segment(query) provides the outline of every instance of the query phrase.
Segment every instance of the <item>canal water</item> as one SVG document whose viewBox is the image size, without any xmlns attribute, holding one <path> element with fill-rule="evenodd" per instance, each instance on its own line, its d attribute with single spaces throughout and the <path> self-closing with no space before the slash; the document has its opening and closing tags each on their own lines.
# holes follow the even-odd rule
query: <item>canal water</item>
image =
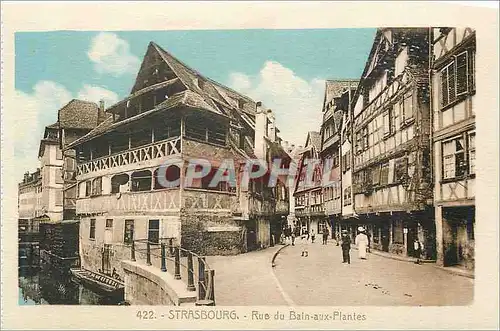
<svg viewBox="0 0 500 331">
<path fill-rule="evenodd" d="M 19 295 L 18 300 L 18 305 L 116 305 L 122 300 L 115 298 L 111 298 L 93 291 L 73 281 L 68 271 L 63 271 L 56 268 L 47 263 L 43 263 L 38 267 L 19 267 L 18 286 Z"/>
</svg>

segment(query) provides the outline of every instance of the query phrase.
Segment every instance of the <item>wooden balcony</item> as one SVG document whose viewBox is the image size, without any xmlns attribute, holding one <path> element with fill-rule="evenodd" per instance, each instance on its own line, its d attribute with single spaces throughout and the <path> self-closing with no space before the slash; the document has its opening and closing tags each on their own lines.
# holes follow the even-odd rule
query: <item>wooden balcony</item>
<svg viewBox="0 0 500 331">
<path fill-rule="evenodd" d="M 325 216 L 325 210 L 323 206 L 321 205 L 315 205 L 311 206 L 300 206 L 296 207 L 295 211 L 295 215 L 298 217 L 310 217 L 321 216 Z"/>
<path fill-rule="evenodd" d="M 108 155 L 77 165 L 77 175 L 81 175 L 108 169 L 111 169 L 150 160 L 159 159 L 169 156 L 176 155 L 180 155 L 181 151 L 181 137 L 176 137 L 153 143 L 110 155 Z"/>
</svg>

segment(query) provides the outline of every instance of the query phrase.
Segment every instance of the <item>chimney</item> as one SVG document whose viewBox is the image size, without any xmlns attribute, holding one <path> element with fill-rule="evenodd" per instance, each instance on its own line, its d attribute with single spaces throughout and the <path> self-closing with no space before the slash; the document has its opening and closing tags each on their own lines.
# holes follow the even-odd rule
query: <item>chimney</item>
<svg viewBox="0 0 500 331">
<path fill-rule="evenodd" d="M 254 153 L 258 159 L 265 159 L 266 155 L 266 144 L 264 138 L 267 133 L 267 115 L 262 107 L 262 103 L 260 101 L 256 103 L 255 127 L 254 148 Z"/>
<path fill-rule="evenodd" d="M 105 118 L 105 104 L 104 100 L 101 99 L 99 102 L 98 117 L 97 121 L 99 122 L 96 124 L 99 124 L 103 122 Z"/>
<path fill-rule="evenodd" d="M 268 109 L 267 112 L 267 116 L 269 123 L 267 130 L 267 137 L 273 142 L 277 141 L 276 140 L 276 134 L 275 121 L 275 117 L 271 109 Z"/>
</svg>

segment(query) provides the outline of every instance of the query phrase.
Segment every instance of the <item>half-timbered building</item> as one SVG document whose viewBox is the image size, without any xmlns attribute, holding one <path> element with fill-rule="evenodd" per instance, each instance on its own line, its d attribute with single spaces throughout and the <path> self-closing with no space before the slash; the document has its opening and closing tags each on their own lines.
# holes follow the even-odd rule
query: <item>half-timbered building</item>
<svg viewBox="0 0 500 331">
<path fill-rule="evenodd" d="M 322 161 L 323 169 L 322 191 L 324 207 L 326 219 L 321 222 L 317 232 L 326 231 L 330 228 L 330 235 L 334 235 L 335 229 L 339 229 L 342 216 L 342 209 L 343 201 L 341 160 L 345 161 L 341 149 L 341 135 L 343 128 L 344 115 L 347 111 L 345 93 L 351 88 L 355 88 L 357 83 L 355 80 L 327 80 L 325 84 L 325 90 L 323 106 L 323 120 L 321 128 L 321 148 L 320 157 Z"/>
<path fill-rule="evenodd" d="M 437 251 L 437 262 L 442 265 L 461 265 L 469 269 L 474 268 L 475 190 L 475 112 L 474 103 L 476 87 L 475 78 L 475 62 L 476 42 L 475 31 L 467 27 L 462 28 L 432 28 L 432 69 L 431 73 L 433 124 L 434 187 Z"/>
<path fill-rule="evenodd" d="M 353 126 L 354 135 L 352 185 L 355 210 L 359 215 L 359 222 L 367 227 L 373 248 L 397 254 L 410 256 L 414 254 L 412 243 L 416 237 L 423 245 L 425 258 L 432 258 L 434 254 L 435 239 L 434 214 L 432 207 L 433 189 L 431 173 L 430 146 L 430 132 L 429 81 L 428 75 L 429 63 L 429 28 L 383 28 L 378 30 L 355 95 Z"/>
<path fill-rule="evenodd" d="M 233 163 L 239 180 L 246 160 L 253 158 L 271 160 L 273 151 L 281 151 L 272 111 L 265 109 L 262 104 L 206 77 L 183 63 L 152 41 L 148 47 L 130 95 L 107 109 L 109 116 L 93 131 L 69 145 L 68 149 L 76 149 L 78 190 L 77 213 L 80 217 L 81 257 L 83 267 L 109 273 L 111 268 L 119 269 L 120 261 L 129 255 L 131 242 L 141 240 L 158 243 L 167 238 L 173 238 L 174 244 L 202 254 L 235 254 L 249 250 L 269 246 L 271 242 L 271 220 L 276 220 L 276 215 L 285 216 L 288 209 L 287 196 L 276 199 L 276 188 L 268 188 L 263 180 L 252 180 L 247 190 L 238 180 L 236 187 L 225 181 L 214 187 L 210 183 L 220 167 L 226 167 L 225 159 Z M 201 178 L 188 180 L 186 174 L 197 169 L 190 169 L 192 159 L 207 159 L 211 166 L 210 172 Z M 166 188 L 162 183 L 161 177 L 174 184 Z"/>
<path fill-rule="evenodd" d="M 329 225 L 326 221 L 323 201 L 322 182 L 322 164 L 320 159 L 321 143 L 321 136 L 319 132 L 311 131 L 307 136 L 305 146 L 298 165 L 296 185 L 294 194 L 295 200 L 295 215 L 297 219 L 297 223 L 294 227 L 299 227 L 301 231 L 307 230 L 310 233 L 315 233 L 327 231 Z"/>
</svg>

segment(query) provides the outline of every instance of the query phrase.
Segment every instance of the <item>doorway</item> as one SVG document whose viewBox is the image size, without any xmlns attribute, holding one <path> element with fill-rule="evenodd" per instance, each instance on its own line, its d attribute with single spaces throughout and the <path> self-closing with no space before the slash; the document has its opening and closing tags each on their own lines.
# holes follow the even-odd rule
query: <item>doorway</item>
<svg viewBox="0 0 500 331">
<path fill-rule="evenodd" d="M 389 252 L 389 248 L 390 234 L 389 224 L 385 223 L 383 223 L 381 227 L 381 239 L 382 251 L 387 252 Z"/>
<path fill-rule="evenodd" d="M 248 220 L 245 222 L 246 234 L 246 239 L 247 251 L 252 251 L 257 249 L 257 230 L 256 221 L 254 220 Z"/>
</svg>

